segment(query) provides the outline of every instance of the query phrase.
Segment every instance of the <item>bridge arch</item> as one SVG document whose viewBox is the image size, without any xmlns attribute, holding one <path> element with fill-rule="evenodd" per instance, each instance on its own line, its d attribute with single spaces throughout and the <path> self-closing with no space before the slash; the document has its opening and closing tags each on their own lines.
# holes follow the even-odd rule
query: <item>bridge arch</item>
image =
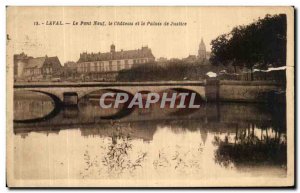
<svg viewBox="0 0 300 193">
<path fill-rule="evenodd" d="M 15 123 L 25 123 L 36 122 L 45 121 L 54 117 L 61 111 L 62 107 L 62 102 L 60 98 L 55 95 L 54 94 L 42 91 L 34 90 L 25 90 L 27 91 L 41 93 L 46 95 L 49 96 L 54 103 L 54 107 L 52 111 L 46 115 L 45 116 L 31 119 L 19 120 L 14 120 Z"/>
<path fill-rule="evenodd" d="M 172 88 L 169 90 L 174 90 L 179 92 L 180 93 L 196 93 L 195 101 L 194 101 L 198 106 L 199 104 L 201 109 L 203 105 L 203 104 L 206 100 L 205 101 L 205 96 L 202 95 L 196 91 L 189 88 L 181 87 L 175 87 L 177 88 Z M 200 109 L 198 108 L 179 108 L 175 111 L 168 113 L 169 115 L 173 116 L 177 116 L 177 117 L 189 115 L 194 113 L 198 111 Z"/>
<path fill-rule="evenodd" d="M 98 89 L 91 90 L 84 92 L 79 92 L 78 96 L 78 100 L 79 100 L 87 96 L 87 95 L 94 94 L 92 93 L 99 91 L 97 92 L 105 91 L 117 93 L 117 92 L 121 92 L 126 93 L 130 96 L 134 96 L 133 95 L 132 93 L 122 89 L 116 88 L 96 88 Z"/>
<path fill-rule="evenodd" d="M 115 88 L 100 88 L 85 94 L 85 95 L 78 99 L 78 106 L 80 110 L 81 104 L 82 103 L 84 103 L 83 99 L 85 99 L 85 97 L 94 96 L 97 101 L 99 101 L 102 94 L 106 92 L 120 93 L 124 93 L 128 94 L 129 98 L 129 100 L 125 103 L 124 103 L 123 107 L 119 109 L 120 110 L 115 113 L 110 115 L 101 116 L 100 118 L 103 119 L 112 119 L 110 120 L 120 119 L 131 114 L 134 110 L 136 108 L 127 108 L 130 102 L 134 95 L 124 90 L 119 89 Z M 99 93 L 94 93 L 97 92 Z"/>
</svg>

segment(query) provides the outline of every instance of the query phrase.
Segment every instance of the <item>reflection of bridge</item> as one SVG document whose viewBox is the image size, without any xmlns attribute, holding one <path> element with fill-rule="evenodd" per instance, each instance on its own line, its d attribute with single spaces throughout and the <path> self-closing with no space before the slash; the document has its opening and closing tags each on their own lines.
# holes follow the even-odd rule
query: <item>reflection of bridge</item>
<svg viewBox="0 0 300 193">
<path fill-rule="evenodd" d="M 186 128 L 200 128 L 204 127 L 211 128 L 211 127 L 220 129 L 228 125 L 232 126 L 237 124 L 242 125 L 248 125 L 251 123 L 261 124 L 266 126 L 272 124 L 280 124 L 275 121 L 281 116 L 262 105 L 261 104 L 239 103 L 227 103 L 223 104 L 213 103 L 206 103 L 205 105 L 195 111 L 188 111 L 188 109 L 183 109 L 179 110 L 175 109 L 171 110 L 166 109 L 154 108 L 149 109 L 149 112 L 145 112 L 141 109 L 134 109 L 133 112 L 129 112 L 126 116 L 116 119 L 103 119 L 102 114 L 100 110 L 89 108 L 83 108 L 79 104 L 79 108 L 75 107 L 70 107 L 64 108 L 54 117 L 42 121 L 20 122 L 14 122 L 14 130 L 64 129 L 82 127 L 86 128 L 90 127 L 111 128 L 111 120 L 115 120 L 121 124 L 139 124 L 139 127 L 150 129 L 151 125 L 171 125 L 175 127 Z"/>
<path fill-rule="evenodd" d="M 44 93 L 56 97 L 61 101 L 65 101 L 67 96 L 76 96 L 77 100 L 88 94 L 94 91 L 101 90 L 117 90 L 129 93 L 134 95 L 135 93 L 144 91 L 155 92 L 160 92 L 165 90 L 174 89 L 183 89 L 195 92 L 201 96 L 204 100 L 206 98 L 204 82 L 202 81 L 168 81 L 164 82 L 99 82 L 67 83 L 62 83 L 58 82 L 52 83 L 45 83 L 41 82 L 37 83 L 16 83 L 14 86 L 14 91 L 32 91 Z"/>
</svg>

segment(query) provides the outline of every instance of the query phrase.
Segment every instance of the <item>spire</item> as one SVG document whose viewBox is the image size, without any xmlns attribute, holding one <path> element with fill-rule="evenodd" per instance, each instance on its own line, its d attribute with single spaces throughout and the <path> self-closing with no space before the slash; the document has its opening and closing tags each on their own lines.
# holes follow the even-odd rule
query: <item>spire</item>
<svg viewBox="0 0 300 193">
<path fill-rule="evenodd" d="M 206 58 L 206 48 L 205 44 L 203 40 L 203 38 L 201 38 L 201 41 L 199 45 L 198 55 L 198 59 L 201 60 L 207 59 Z"/>
<path fill-rule="evenodd" d="M 206 47 L 205 44 L 203 40 L 203 38 L 201 38 L 201 42 L 199 46 L 199 49 L 203 49 L 204 50 L 205 49 L 206 51 Z"/>
<path fill-rule="evenodd" d="M 115 46 L 112 42 L 110 49 L 111 47 L 110 51 L 112 52 L 115 52 Z"/>
</svg>

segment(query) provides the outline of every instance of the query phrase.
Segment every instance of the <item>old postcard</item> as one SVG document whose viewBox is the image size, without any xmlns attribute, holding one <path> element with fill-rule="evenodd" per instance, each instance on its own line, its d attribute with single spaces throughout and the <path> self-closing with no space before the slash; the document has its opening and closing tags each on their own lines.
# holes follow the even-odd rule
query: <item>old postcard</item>
<svg viewBox="0 0 300 193">
<path fill-rule="evenodd" d="M 7 186 L 12 187 L 290 187 L 294 186 L 295 167 L 294 142 L 294 7 L 27 7 L 7 6 Z"/>
</svg>

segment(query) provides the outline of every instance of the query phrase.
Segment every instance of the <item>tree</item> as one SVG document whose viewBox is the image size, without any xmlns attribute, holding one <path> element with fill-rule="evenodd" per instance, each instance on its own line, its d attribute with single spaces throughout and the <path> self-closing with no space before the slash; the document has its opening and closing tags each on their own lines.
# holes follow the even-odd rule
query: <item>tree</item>
<svg viewBox="0 0 300 193">
<path fill-rule="evenodd" d="M 251 24 L 244 26 L 238 26 L 233 28 L 231 32 L 227 34 L 223 34 L 219 36 L 211 42 L 212 50 L 210 61 L 215 65 L 219 65 L 221 64 L 225 65 L 232 64 L 235 68 L 238 66 L 246 67 L 253 72 L 253 67 L 256 66 L 259 68 L 267 68 L 269 64 L 275 67 L 286 65 L 286 32 L 287 26 L 285 14 L 280 14 L 278 15 L 266 15 L 263 19 L 259 19 Z M 251 72 L 251 80 L 253 78 Z"/>
</svg>

